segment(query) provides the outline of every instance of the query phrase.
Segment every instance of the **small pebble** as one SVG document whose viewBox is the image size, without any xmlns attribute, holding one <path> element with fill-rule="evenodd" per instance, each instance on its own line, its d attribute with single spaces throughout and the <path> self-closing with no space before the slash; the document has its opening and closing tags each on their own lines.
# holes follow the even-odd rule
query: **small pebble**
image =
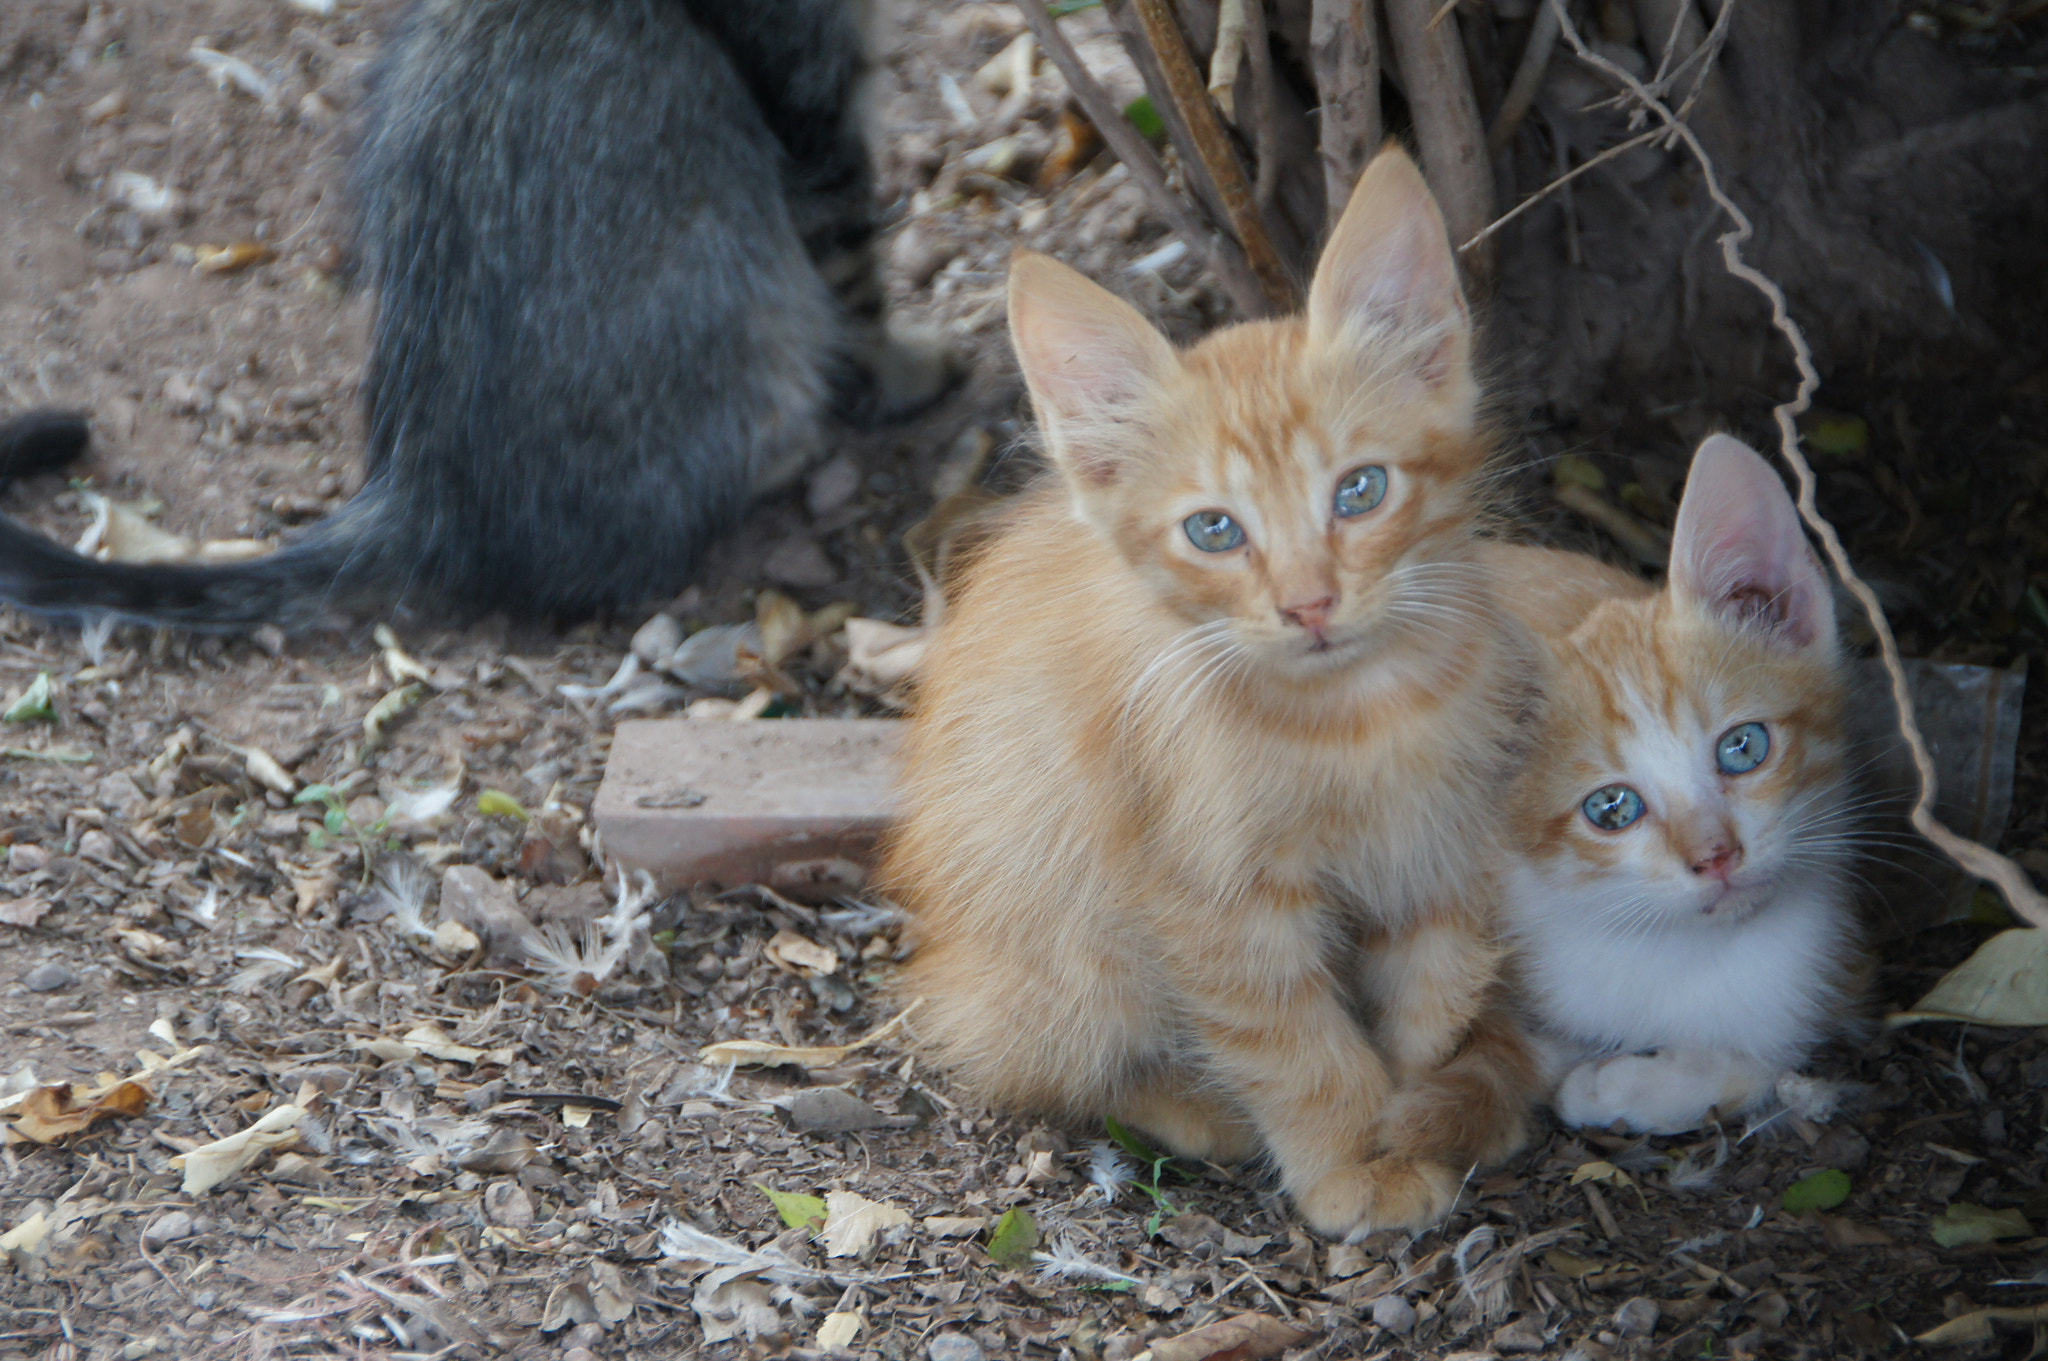
<svg viewBox="0 0 2048 1361">
<path fill-rule="evenodd" d="M 1399 1295 L 1389 1294 L 1375 1301 L 1372 1307 L 1372 1319 L 1376 1325 L 1398 1335 L 1405 1335 L 1417 1325 L 1418 1314 L 1413 1305 Z"/>
<path fill-rule="evenodd" d="M 174 1210 L 166 1213 L 148 1225 L 142 1234 L 144 1246 L 153 1250 L 191 1236 L 194 1232 L 194 1216 L 182 1210 Z"/>
<path fill-rule="evenodd" d="M 1525 1316 L 1517 1319 L 1497 1330 L 1492 1336 L 1491 1343 L 1494 1350 L 1508 1354 L 1524 1354 L 1541 1352 L 1546 1344 L 1542 1329 L 1537 1320 Z"/>
<path fill-rule="evenodd" d="M 794 1093 L 784 1101 L 783 1105 L 793 1127 L 806 1133 L 843 1133 L 879 1128 L 887 1119 L 870 1104 L 839 1088 L 815 1087 Z"/>
<path fill-rule="evenodd" d="M 770 551 L 763 564 L 764 574 L 772 581 L 789 587 L 815 589 L 833 585 L 841 579 L 841 572 L 815 540 L 805 537 L 792 537 L 781 542 Z"/>
<path fill-rule="evenodd" d="M 979 1343 L 969 1335 L 958 1333 L 948 1333 L 935 1336 L 927 1343 L 927 1356 L 930 1361 L 984 1361 L 985 1354 Z"/>
<path fill-rule="evenodd" d="M 32 873 L 42 869 L 49 863 L 50 855 L 42 846 L 24 843 L 11 846 L 8 850 L 8 864 L 11 871 L 20 874 Z"/>
<path fill-rule="evenodd" d="M 1657 1302 L 1646 1297 L 1635 1297 L 1624 1303 L 1616 1312 L 1614 1319 L 1615 1330 L 1623 1338 L 1638 1339 L 1650 1336 L 1654 1332 L 1662 1312 Z"/>
<path fill-rule="evenodd" d="M 859 491 L 862 478 L 861 468 L 849 455 L 839 454 L 820 467 L 811 475 L 806 491 L 806 508 L 813 519 L 826 516 L 846 505 Z"/>
<path fill-rule="evenodd" d="M 76 985 L 79 981 L 78 975 L 63 964 L 52 961 L 38 966 L 27 974 L 23 981 L 26 987 L 33 992 L 45 993 L 59 991 Z"/>
</svg>

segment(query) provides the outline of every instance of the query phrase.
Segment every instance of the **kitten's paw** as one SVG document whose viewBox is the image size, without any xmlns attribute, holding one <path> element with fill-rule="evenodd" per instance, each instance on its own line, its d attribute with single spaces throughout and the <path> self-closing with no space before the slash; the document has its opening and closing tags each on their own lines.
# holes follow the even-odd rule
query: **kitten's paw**
<svg viewBox="0 0 2048 1361">
<path fill-rule="evenodd" d="M 1262 1145 L 1255 1128 L 1235 1110 L 1199 1095 L 1155 1087 L 1136 1094 L 1125 1102 L 1118 1118 L 1176 1156 L 1221 1164 L 1239 1163 L 1258 1153 Z"/>
<path fill-rule="evenodd" d="M 1705 1125 L 1721 1093 L 1718 1086 L 1702 1086 L 1697 1078 L 1659 1053 L 1618 1055 L 1583 1063 L 1571 1070 L 1560 1085 L 1553 1104 L 1566 1125 L 1605 1128 L 1620 1123 L 1633 1132 L 1676 1135 Z"/>
<path fill-rule="evenodd" d="M 1438 1223 L 1451 1212 L 1462 1176 L 1445 1165 L 1423 1159 L 1389 1155 L 1338 1169 L 1295 1198 L 1298 1210 L 1311 1228 L 1328 1236 L 1353 1239 L 1384 1229 L 1420 1230 Z"/>
</svg>

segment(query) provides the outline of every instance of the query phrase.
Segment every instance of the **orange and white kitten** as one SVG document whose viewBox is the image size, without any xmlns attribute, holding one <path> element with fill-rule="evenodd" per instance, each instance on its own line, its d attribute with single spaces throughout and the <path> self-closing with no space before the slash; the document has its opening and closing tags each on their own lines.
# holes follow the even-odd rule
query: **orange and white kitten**
<svg viewBox="0 0 2048 1361">
<path fill-rule="evenodd" d="M 1716 435 L 1698 449 L 1675 526 L 1669 582 L 1662 592 L 1585 559 L 1527 549 L 1491 549 L 1505 598 L 1552 645 L 1545 720 L 1510 799 L 1518 850 L 1509 873 L 1506 918 L 1526 999 L 1563 1075 L 1553 1103 L 1566 1123 L 1672 1134 L 1770 1102 L 1780 1080 L 1848 1019 L 1856 953 L 1850 874 L 1854 848 L 1847 722 L 1848 685 L 1827 579 L 1806 543 L 1795 509 L 1773 469 L 1739 441 Z"/>
<path fill-rule="evenodd" d="M 1432 1222 L 1448 1211 L 1462 1173 L 1519 1145 L 1535 1078 L 1527 1050 L 1490 1005 L 1501 951 L 1492 917 L 1507 753 L 1530 676 L 1523 632 L 1495 613 L 1474 557 L 1475 477 L 1487 455 L 1476 422 L 1469 325 L 1441 215 L 1411 160 L 1390 148 L 1368 167 L 1323 256 L 1303 317 L 1230 327 L 1178 353 L 1136 310 L 1050 258 L 1020 254 L 1011 268 L 1009 323 L 1054 472 L 1020 497 L 963 574 L 924 669 L 904 758 L 904 811 L 884 868 L 920 939 L 904 988 L 926 999 L 918 1031 L 965 1081 L 993 1104 L 1078 1120 L 1118 1117 L 1183 1155 L 1227 1160 L 1265 1153 L 1309 1224 L 1333 1235 Z"/>
</svg>

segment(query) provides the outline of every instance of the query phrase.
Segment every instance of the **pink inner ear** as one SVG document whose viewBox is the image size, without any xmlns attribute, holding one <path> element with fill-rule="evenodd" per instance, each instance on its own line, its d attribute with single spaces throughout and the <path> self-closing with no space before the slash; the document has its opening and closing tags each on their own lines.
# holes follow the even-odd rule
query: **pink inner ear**
<svg viewBox="0 0 2048 1361">
<path fill-rule="evenodd" d="M 1795 647 L 1805 648 L 1834 638 L 1833 606 L 1828 584 L 1805 539 L 1795 506 L 1775 472 L 1756 452 L 1726 435 L 1711 436 L 1697 451 L 1674 529 L 1670 580 L 1676 593 L 1715 613 L 1763 623 Z"/>
</svg>

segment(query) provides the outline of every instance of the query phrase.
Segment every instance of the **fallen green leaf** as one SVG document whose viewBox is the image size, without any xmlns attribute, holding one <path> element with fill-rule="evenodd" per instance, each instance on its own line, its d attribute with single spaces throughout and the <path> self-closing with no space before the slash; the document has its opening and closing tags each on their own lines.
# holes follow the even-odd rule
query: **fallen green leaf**
<svg viewBox="0 0 2048 1361">
<path fill-rule="evenodd" d="M 1862 417 L 1851 414 L 1810 412 L 1801 424 L 1808 446 L 1817 453 L 1834 457 L 1846 458 L 1858 455 L 1867 448 L 1870 435 L 1869 426 Z"/>
<path fill-rule="evenodd" d="M 1126 119 L 1149 141 L 1160 141 L 1166 134 L 1165 124 L 1149 96 L 1140 96 L 1125 107 L 1124 112 Z"/>
<path fill-rule="evenodd" d="M 1588 456 L 1577 454 L 1566 454 L 1559 457 L 1553 465 L 1553 479 L 1557 486 L 1579 486 L 1595 492 L 1605 491 L 1606 479 L 1601 469 Z"/>
<path fill-rule="evenodd" d="M 39 751 L 21 748 L 8 747 L 0 750 L 0 758 L 29 761 L 37 761 L 74 764 L 90 764 L 95 758 L 91 752 L 68 748 L 53 748 Z"/>
<path fill-rule="evenodd" d="M 477 805 L 479 814 L 485 816 L 508 816 L 523 822 L 530 819 L 530 814 L 514 796 L 495 789 L 487 789 L 478 794 Z"/>
<path fill-rule="evenodd" d="M 0 721 L 11 723 L 56 722 L 57 714 L 54 705 L 54 687 L 50 672 L 39 672 L 35 680 L 0 715 Z"/>
<path fill-rule="evenodd" d="M 1959 1021 L 1990 1025 L 2025 1027 L 2048 1025 L 2048 932 L 2026 926 L 2003 931 L 1987 940 L 1976 952 L 1941 979 L 1928 994 L 1910 1009 L 1887 1017 L 1891 1027 L 1922 1021 Z"/>
<path fill-rule="evenodd" d="M 2032 1234 L 2031 1226 L 2019 1210 L 2010 1208 L 1995 1210 L 1969 1203 L 1959 1202 L 1949 1204 L 1931 1225 L 1931 1234 L 1937 1244 L 1945 1248 L 1985 1243 L 2008 1238 L 2023 1238 Z"/>
<path fill-rule="evenodd" d="M 1126 1153 L 1142 1162 L 1150 1164 L 1163 1161 L 1165 1156 L 1152 1149 L 1138 1136 L 1112 1117 L 1105 1117 L 1105 1128 L 1111 1140 Z"/>
<path fill-rule="evenodd" d="M 815 1231 L 823 1226 L 828 1216 L 827 1204 L 823 1198 L 811 1195 L 776 1191 L 761 1183 L 754 1184 L 770 1200 L 785 1225 L 791 1228 L 809 1228 Z"/>
<path fill-rule="evenodd" d="M 1846 1201 L 1851 1191 L 1851 1180 L 1847 1173 L 1838 1169 L 1827 1169 L 1809 1175 L 1795 1182 L 1784 1191 L 1780 1204 L 1787 1213 L 1798 1214 L 1836 1208 Z"/>
<path fill-rule="evenodd" d="M 1013 1206 L 998 1220 L 987 1246 L 988 1256 L 999 1265 L 1012 1269 L 1022 1269 L 1030 1266 L 1040 1241 L 1038 1228 L 1032 1216 L 1020 1206 Z"/>
</svg>

